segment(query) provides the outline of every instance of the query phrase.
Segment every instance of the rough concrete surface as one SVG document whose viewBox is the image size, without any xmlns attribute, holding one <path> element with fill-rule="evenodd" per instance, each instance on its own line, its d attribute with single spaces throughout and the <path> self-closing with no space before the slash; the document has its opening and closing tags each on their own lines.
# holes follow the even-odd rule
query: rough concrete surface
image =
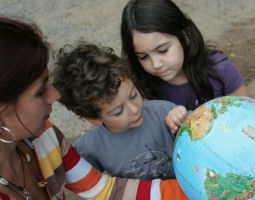
<svg viewBox="0 0 255 200">
<path fill-rule="evenodd" d="M 41 28 L 47 39 L 53 46 L 55 50 L 68 43 L 73 45 L 77 40 L 82 39 L 102 45 L 112 46 L 119 55 L 121 49 L 119 31 L 121 15 L 122 10 L 128 0 L 0 0 L 0 15 L 30 18 L 35 21 Z M 225 53 L 236 66 L 244 77 L 251 96 L 255 98 L 255 52 L 254 48 L 255 44 L 255 5 L 254 0 L 191 0 L 174 0 L 185 13 L 193 19 L 201 31 L 206 41 L 217 46 L 219 50 L 223 50 Z M 92 126 L 89 123 L 78 119 L 75 115 L 68 111 L 58 103 L 54 103 L 51 119 L 73 143 L 75 138 L 82 134 Z M 68 194 L 66 199 L 79 199 L 78 197 Z"/>
</svg>

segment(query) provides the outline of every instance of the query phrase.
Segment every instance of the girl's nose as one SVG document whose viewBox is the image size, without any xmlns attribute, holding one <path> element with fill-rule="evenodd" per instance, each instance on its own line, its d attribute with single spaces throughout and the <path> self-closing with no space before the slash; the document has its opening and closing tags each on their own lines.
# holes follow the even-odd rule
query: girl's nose
<svg viewBox="0 0 255 200">
<path fill-rule="evenodd" d="M 162 67 L 162 63 L 160 59 L 159 58 L 155 56 L 156 57 L 152 57 L 152 65 L 154 69 L 158 69 Z"/>
</svg>

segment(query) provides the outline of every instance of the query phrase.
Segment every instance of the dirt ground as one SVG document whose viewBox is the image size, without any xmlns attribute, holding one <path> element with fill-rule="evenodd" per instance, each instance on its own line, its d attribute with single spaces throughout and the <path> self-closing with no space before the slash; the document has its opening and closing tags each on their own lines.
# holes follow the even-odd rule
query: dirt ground
<svg viewBox="0 0 255 200">
<path fill-rule="evenodd" d="M 217 38 L 216 37 L 212 43 L 216 44 L 219 49 L 223 51 L 231 60 L 239 70 L 245 80 L 246 86 L 254 82 L 255 76 L 255 49 L 254 51 L 255 43 L 255 17 L 244 22 L 237 22 L 233 24 L 233 28 L 225 32 Z M 249 90 L 251 96 L 255 97 L 255 91 Z"/>
</svg>

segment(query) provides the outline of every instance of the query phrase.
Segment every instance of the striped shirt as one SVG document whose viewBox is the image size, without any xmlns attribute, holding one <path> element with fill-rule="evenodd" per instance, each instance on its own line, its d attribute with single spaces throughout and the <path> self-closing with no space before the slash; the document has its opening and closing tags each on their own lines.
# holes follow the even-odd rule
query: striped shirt
<svg viewBox="0 0 255 200">
<path fill-rule="evenodd" d="M 188 199 L 183 192 L 175 179 L 165 180 L 156 179 L 152 181 L 145 181 L 134 179 L 117 178 L 106 175 L 97 170 L 77 153 L 73 147 L 69 144 L 61 132 L 55 126 L 48 122 L 46 131 L 37 138 L 32 141 L 32 146 L 36 155 L 43 176 L 47 183 L 47 188 L 49 199 L 54 200 L 61 199 L 65 199 L 64 190 L 65 186 L 73 192 L 86 199 L 105 200 L 138 200 L 142 199 L 145 200 L 149 199 L 156 200 L 168 200 L 172 199 L 177 200 L 184 200 Z M 13 198 L 0 192 L 0 200 L 8 200 Z"/>
</svg>

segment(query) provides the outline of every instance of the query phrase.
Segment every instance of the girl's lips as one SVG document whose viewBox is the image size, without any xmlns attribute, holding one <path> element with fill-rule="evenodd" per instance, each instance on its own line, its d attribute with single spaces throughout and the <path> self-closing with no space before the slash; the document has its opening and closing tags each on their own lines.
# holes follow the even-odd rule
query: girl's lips
<svg viewBox="0 0 255 200">
<path fill-rule="evenodd" d="M 169 69 L 162 72 L 159 73 L 160 76 L 166 76 L 164 75 L 168 74 L 169 70 Z"/>
</svg>

